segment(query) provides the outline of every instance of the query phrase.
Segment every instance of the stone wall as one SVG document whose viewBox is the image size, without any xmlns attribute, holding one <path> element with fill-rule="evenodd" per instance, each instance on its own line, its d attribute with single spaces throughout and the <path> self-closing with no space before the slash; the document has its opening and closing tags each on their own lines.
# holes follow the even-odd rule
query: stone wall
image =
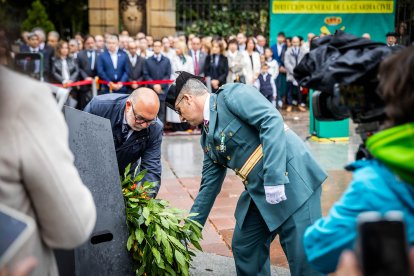
<svg viewBox="0 0 414 276">
<path fill-rule="evenodd" d="M 115 0 L 88 0 L 89 14 L 89 33 L 92 35 L 103 34 L 106 32 L 119 33 L 119 1 Z"/>
<path fill-rule="evenodd" d="M 174 35 L 176 31 L 176 0 L 147 0 L 147 33 L 152 35 L 155 39 L 159 39 L 163 36 L 170 35 Z"/>
</svg>

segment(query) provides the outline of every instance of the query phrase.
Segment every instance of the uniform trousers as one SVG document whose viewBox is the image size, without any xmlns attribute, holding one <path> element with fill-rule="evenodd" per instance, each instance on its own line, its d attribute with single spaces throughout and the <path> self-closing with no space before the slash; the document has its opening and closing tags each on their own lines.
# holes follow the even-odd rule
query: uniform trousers
<svg viewBox="0 0 414 276">
<path fill-rule="evenodd" d="M 236 267 L 237 275 L 242 276 L 246 276 L 261 275 L 266 276 L 271 275 L 270 266 L 270 259 L 269 255 L 271 243 L 278 234 L 284 252 L 288 260 L 291 274 L 292 276 L 307 275 L 305 276 L 324 275 L 317 272 L 310 267 L 307 261 L 303 246 L 303 238 L 306 228 L 312 224 L 321 217 L 321 207 L 320 202 L 321 188 L 318 188 L 311 196 L 308 200 L 279 227 L 275 230 L 271 232 L 268 228 L 253 200 L 251 200 L 250 206 L 243 224 L 240 228 L 236 223 L 232 241 L 232 246 Z"/>
</svg>

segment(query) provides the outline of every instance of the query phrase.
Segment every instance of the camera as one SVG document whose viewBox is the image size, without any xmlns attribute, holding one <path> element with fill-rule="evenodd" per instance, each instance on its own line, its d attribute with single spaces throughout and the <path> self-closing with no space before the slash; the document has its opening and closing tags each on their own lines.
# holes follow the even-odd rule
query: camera
<svg viewBox="0 0 414 276">
<path fill-rule="evenodd" d="M 384 109 L 385 105 L 378 90 L 378 70 L 381 62 L 388 56 L 397 51 L 398 47 L 388 47 L 383 43 L 373 42 L 367 39 L 354 36 L 338 30 L 334 35 L 314 39 L 311 44 L 311 49 L 294 70 L 294 76 L 300 85 L 314 90 L 312 97 L 312 105 L 314 117 L 321 121 L 333 121 L 351 118 L 358 126 L 357 131 L 365 142 L 367 136 L 378 131 L 386 118 Z"/>
</svg>

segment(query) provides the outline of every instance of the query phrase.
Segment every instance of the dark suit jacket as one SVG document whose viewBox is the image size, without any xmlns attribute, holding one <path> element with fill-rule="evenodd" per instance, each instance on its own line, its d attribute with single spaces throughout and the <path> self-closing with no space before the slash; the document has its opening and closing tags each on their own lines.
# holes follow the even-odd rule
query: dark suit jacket
<svg viewBox="0 0 414 276">
<path fill-rule="evenodd" d="M 204 71 L 205 63 L 207 55 L 205 52 L 200 50 L 199 58 L 198 62 L 199 66 L 199 71 L 198 76 L 204 76 Z M 192 58 L 193 59 L 194 69 L 195 67 L 195 60 L 194 53 L 191 49 L 188 53 Z"/>
<path fill-rule="evenodd" d="M 148 126 L 149 128 L 139 131 L 134 131 L 128 139 L 122 143 L 122 127 L 126 102 L 129 95 L 123 94 L 105 94 L 93 98 L 91 102 L 85 107 L 84 111 L 93 114 L 109 119 L 111 123 L 119 170 L 120 175 L 122 176 L 128 164 L 137 162 L 141 158 L 141 170 L 147 169 L 148 172 L 142 181 L 158 182 L 160 183 L 161 177 L 161 149 L 162 135 L 163 125 L 158 119 L 156 124 Z"/>
<path fill-rule="evenodd" d="M 228 67 L 228 59 L 223 55 L 219 55 L 219 60 L 217 66 L 215 64 L 215 59 L 213 55 L 208 55 L 205 62 L 204 72 L 206 77 L 211 77 L 211 79 L 219 80 L 219 84 L 220 86 L 226 83 L 226 81 L 228 73 L 229 68 Z"/>
<path fill-rule="evenodd" d="M 145 59 L 137 55 L 137 59 L 134 67 L 131 62 L 129 56 L 128 59 L 129 70 L 128 73 L 129 81 L 142 81 L 144 78 L 144 73 Z"/>
<path fill-rule="evenodd" d="M 171 64 L 169 60 L 169 59 L 162 55 L 161 54 L 161 58 L 159 62 L 156 60 L 155 56 L 149 58 L 145 60 L 144 73 L 144 79 L 147 80 L 169 80 L 171 75 Z M 161 86 L 163 90 L 163 94 L 159 94 L 159 99 L 164 102 L 167 94 L 168 84 L 162 84 Z M 153 88 L 153 85 L 149 85 L 149 87 Z"/>
<path fill-rule="evenodd" d="M 97 51 L 93 51 L 95 54 L 94 67 L 95 68 L 91 69 L 91 65 L 87 54 L 87 50 L 83 50 L 78 53 L 77 57 L 78 67 L 79 65 L 80 77 L 83 79 L 87 79 L 85 78 L 90 77 L 94 78 L 97 74 L 97 65 L 98 55 L 99 55 Z"/>
<path fill-rule="evenodd" d="M 97 67 L 97 72 L 100 79 L 110 82 L 128 82 L 128 57 L 126 53 L 122 50 L 118 50 L 117 56 L 118 56 L 117 66 L 116 70 L 114 67 L 108 50 L 106 50 L 98 56 Z M 123 93 L 127 92 L 127 87 L 123 86 L 120 90 L 112 92 L 119 93 Z M 102 85 L 104 93 L 109 91 L 109 85 Z"/>
<path fill-rule="evenodd" d="M 51 73 L 52 59 L 54 56 L 54 49 L 51 47 L 47 45 L 46 44 L 44 48 L 39 50 L 39 52 L 43 54 L 43 65 L 45 81 L 46 80 L 51 77 Z M 30 52 L 30 49 L 28 45 L 24 44 L 20 46 L 20 52 L 23 53 Z"/>
<path fill-rule="evenodd" d="M 54 56 L 52 63 L 52 77 L 56 82 L 61 83 L 64 81 L 62 71 L 62 59 L 55 57 Z M 70 80 L 73 81 L 77 81 L 78 79 L 79 73 L 79 69 L 77 64 L 72 58 L 68 57 L 67 58 L 67 63 L 69 71 Z"/>
<path fill-rule="evenodd" d="M 271 48 L 273 52 L 273 59 L 274 59 L 278 62 L 279 66 L 284 66 L 284 59 L 285 53 L 287 49 L 286 48 L 286 44 L 283 44 L 282 49 L 280 56 L 278 54 L 277 47 L 277 43 L 271 47 Z"/>
</svg>

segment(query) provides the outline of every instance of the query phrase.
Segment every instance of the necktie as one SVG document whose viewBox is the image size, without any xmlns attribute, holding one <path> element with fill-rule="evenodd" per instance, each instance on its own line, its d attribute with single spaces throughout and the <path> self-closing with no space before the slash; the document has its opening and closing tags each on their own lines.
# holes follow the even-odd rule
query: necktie
<svg viewBox="0 0 414 276">
<path fill-rule="evenodd" d="M 95 52 L 93 51 L 87 51 L 87 55 L 89 64 L 90 70 L 94 70 L 95 56 Z"/>
<path fill-rule="evenodd" d="M 197 55 L 197 54 L 196 50 L 194 53 L 195 69 L 195 75 L 197 76 L 199 73 L 199 67 Z"/>
<path fill-rule="evenodd" d="M 91 69 L 93 70 L 93 69 L 92 66 L 93 68 L 92 59 L 92 52 L 90 51 L 87 52 L 88 60 L 89 64 Z"/>
</svg>

